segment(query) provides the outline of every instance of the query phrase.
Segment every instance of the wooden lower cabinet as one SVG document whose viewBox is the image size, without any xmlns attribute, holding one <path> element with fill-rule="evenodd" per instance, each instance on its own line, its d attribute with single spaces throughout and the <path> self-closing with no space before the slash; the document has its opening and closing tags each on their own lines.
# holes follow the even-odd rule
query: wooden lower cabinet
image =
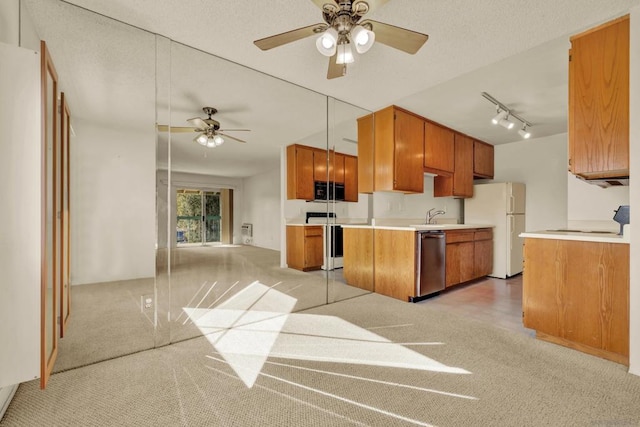
<svg viewBox="0 0 640 427">
<path fill-rule="evenodd" d="M 559 344 L 626 365 L 629 361 L 629 244 L 525 238 L 524 247 L 523 298 L 523 322 L 525 327 L 535 330 L 538 338 Z"/>
<path fill-rule="evenodd" d="M 297 269 L 302 271 L 317 270 L 321 268 L 323 263 L 323 226 L 319 225 L 307 225 L 305 226 L 287 226 L 287 264 L 289 268 Z"/>
<path fill-rule="evenodd" d="M 416 231 L 389 230 L 383 229 L 374 229 L 374 289 L 376 293 L 406 301 L 411 297 L 416 296 L 416 260 L 415 251 Z"/>
<path fill-rule="evenodd" d="M 493 250 L 492 229 L 465 229 L 459 230 L 446 231 L 446 268 L 445 281 L 446 287 L 448 287 L 486 276 L 491 273 L 493 266 Z"/>
<path fill-rule="evenodd" d="M 347 284 L 370 291 L 374 291 L 374 256 L 373 252 L 374 244 L 374 230 L 371 228 L 343 228 L 343 276 Z"/>
<path fill-rule="evenodd" d="M 451 243 L 446 245 L 446 266 L 445 281 L 446 287 L 448 287 L 474 279 L 474 241 L 467 242 Z"/>
</svg>

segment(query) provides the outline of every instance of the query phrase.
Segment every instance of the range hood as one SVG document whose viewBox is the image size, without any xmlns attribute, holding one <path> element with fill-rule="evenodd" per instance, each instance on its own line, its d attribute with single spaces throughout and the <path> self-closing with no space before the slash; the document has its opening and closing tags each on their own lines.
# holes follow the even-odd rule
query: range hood
<svg viewBox="0 0 640 427">
<path fill-rule="evenodd" d="M 605 188 L 617 186 L 629 186 L 629 176 L 611 177 L 607 178 L 587 179 L 581 176 L 576 175 L 576 177 L 590 184 L 596 185 L 602 188 Z"/>
</svg>

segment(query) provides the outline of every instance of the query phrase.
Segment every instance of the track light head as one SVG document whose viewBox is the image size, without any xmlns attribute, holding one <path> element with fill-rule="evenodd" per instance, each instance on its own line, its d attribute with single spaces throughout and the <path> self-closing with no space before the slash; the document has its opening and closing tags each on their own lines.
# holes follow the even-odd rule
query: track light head
<svg viewBox="0 0 640 427">
<path fill-rule="evenodd" d="M 525 139 L 529 139 L 531 135 L 531 133 L 526 130 L 526 125 L 527 124 L 523 125 L 522 129 L 519 130 L 518 133 L 521 137 Z"/>
<path fill-rule="evenodd" d="M 506 118 L 508 113 L 506 111 L 499 109 L 498 108 L 498 113 L 492 119 L 492 124 L 497 125 L 500 121 L 501 120 Z"/>
<path fill-rule="evenodd" d="M 503 118 L 499 120 L 498 124 L 509 130 L 513 128 L 514 127 L 514 123 L 509 120 L 507 115 L 506 118 Z"/>
</svg>

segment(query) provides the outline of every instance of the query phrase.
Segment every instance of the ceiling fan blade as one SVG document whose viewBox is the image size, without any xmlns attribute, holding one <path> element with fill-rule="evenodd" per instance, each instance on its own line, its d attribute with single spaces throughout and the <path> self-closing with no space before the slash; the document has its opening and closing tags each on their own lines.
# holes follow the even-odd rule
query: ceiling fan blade
<svg viewBox="0 0 640 427">
<path fill-rule="evenodd" d="M 194 118 L 193 118 L 186 120 L 191 123 L 195 128 L 205 130 L 208 128 L 208 124 L 202 119 L 198 117 Z"/>
<path fill-rule="evenodd" d="M 337 64 L 336 59 L 337 61 L 337 52 L 329 59 L 329 63 L 327 75 L 327 79 L 332 79 L 340 77 L 346 75 L 346 64 Z"/>
<path fill-rule="evenodd" d="M 226 138 L 229 138 L 238 142 L 245 143 L 246 143 L 246 141 L 239 139 L 235 137 L 231 136 L 227 134 L 222 133 L 218 131 L 217 134 L 218 134 Z"/>
<path fill-rule="evenodd" d="M 171 133 L 184 133 L 195 132 L 196 130 L 195 128 L 191 127 L 178 127 L 172 126 L 170 127 L 166 125 L 157 125 L 157 130 L 161 132 L 166 132 L 171 131 Z"/>
<path fill-rule="evenodd" d="M 371 20 L 366 20 L 361 22 L 361 25 L 367 24 L 371 25 L 371 29 L 375 34 L 375 41 L 414 55 L 426 42 L 429 36 L 425 34 L 383 23 Z"/>
<path fill-rule="evenodd" d="M 254 41 L 254 44 L 262 50 L 267 50 L 273 48 L 308 37 L 321 32 L 327 28 L 327 24 L 316 24 L 300 28 L 290 31 Z"/>
<path fill-rule="evenodd" d="M 249 129 L 219 129 L 218 132 L 237 131 L 252 131 Z"/>
</svg>

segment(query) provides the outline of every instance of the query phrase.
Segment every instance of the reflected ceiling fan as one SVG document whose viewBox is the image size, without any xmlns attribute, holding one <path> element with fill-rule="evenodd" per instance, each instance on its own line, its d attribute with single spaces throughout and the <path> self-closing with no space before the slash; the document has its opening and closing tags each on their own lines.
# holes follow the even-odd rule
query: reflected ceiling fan
<svg viewBox="0 0 640 427">
<path fill-rule="evenodd" d="M 194 138 L 194 142 L 209 148 L 214 148 L 221 145 L 225 142 L 224 137 L 238 142 L 245 143 L 245 141 L 222 132 L 237 131 L 251 131 L 248 129 L 220 129 L 220 123 L 211 117 L 219 111 L 212 107 L 203 107 L 202 111 L 209 116 L 205 119 L 197 117 L 186 120 L 194 126 L 190 127 L 170 127 L 166 125 L 157 125 L 158 131 L 165 132 L 169 131 L 173 133 L 198 132 L 201 134 Z"/>
<path fill-rule="evenodd" d="M 317 48 L 323 55 L 331 57 L 327 75 L 328 80 L 346 75 L 347 64 L 354 62 L 353 45 L 358 53 L 366 53 L 376 41 L 414 55 L 424 44 L 428 39 L 428 35 L 376 21 L 370 20 L 360 21 L 364 15 L 385 4 L 389 0 L 312 0 L 322 11 L 323 18 L 325 22 L 304 27 L 254 41 L 254 44 L 263 50 L 267 50 L 314 35 L 319 35 L 316 41 Z"/>
</svg>

